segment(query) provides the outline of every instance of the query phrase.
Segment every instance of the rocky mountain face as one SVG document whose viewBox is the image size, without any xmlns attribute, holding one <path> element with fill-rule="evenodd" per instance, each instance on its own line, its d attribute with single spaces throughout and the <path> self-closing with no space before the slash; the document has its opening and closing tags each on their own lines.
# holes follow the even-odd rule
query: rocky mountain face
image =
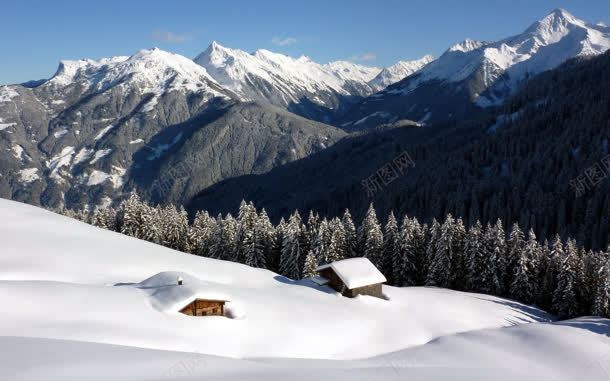
<svg viewBox="0 0 610 381">
<path fill-rule="evenodd" d="M 602 25 L 593 25 L 578 19 L 564 10 L 558 9 L 532 25 L 522 33 L 496 42 L 483 42 L 467 40 L 450 48 L 436 60 L 428 64 L 412 75 L 365 99 L 351 109 L 338 123 L 346 128 L 356 130 L 407 119 L 423 124 L 435 121 L 458 120 L 472 114 L 476 109 L 500 105 L 524 82 L 539 73 L 556 67 L 570 58 L 599 55 L 610 48 L 610 28 Z"/>
<path fill-rule="evenodd" d="M 209 173 L 202 177 L 216 180 L 240 174 L 267 170 L 273 165 L 304 156 L 339 139 L 344 134 L 335 128 L 303 119 L 291 114 L 262 105 L 250 106 L 248 116 L 252 122 L 237 135 L 232 129 L 240 125 L 235 119 L 238 111 L 231 111 L 238 103 L 236 94 L 218 84 L 203 67 L 182 56 L 155 49 L 141 51 L 130 57 L 117 57 L 99 60 L 62 61 L 56 74 L 49 80 L 35 87 L 17 86 L 0 86 L 0 196 L 50 207 L 89 208 L 108 204 L 130 189 L 141 187 L 134 176 L 164 162 L 168 153 L 177 151 L 202 134 L 211 141 L 223 138 L 227 147 L 220 156 L 230 164 L 234 158 L 227 158 L 233 154 L 241 158 L 241 166 L 232 164 L 219 171 Z M 225 115 L 225 129 L 218 129 L 218 136 L 211 134 L 213 127 L 200 134 L 196 132 L 220 116 Z M 206 161 L 197 166 L 195 160 L 205 158 L 191 156 L 192 171 L 188 175 L 197 176 L 195 169 L 206 171 Z M 209 180 L 200 180 L 202 186 L 210 185 Z M 289 140 L 283 134 L 291 135 Z"/>
</svg>

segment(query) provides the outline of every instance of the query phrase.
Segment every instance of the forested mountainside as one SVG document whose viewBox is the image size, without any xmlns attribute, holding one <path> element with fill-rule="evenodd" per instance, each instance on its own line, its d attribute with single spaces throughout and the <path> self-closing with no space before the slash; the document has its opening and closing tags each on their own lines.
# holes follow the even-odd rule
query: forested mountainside
<svg viewBox="0 0 610 381">
<path fill-rule="evenodd" d="M 329 149 L 258 176 L 246 176 L 224 181 L 205 190 L 192 200 L 188 210 L 235 211 L 243 198 L 265 209 L 275 220 L 297 209 L 304 213 L 312 209 L 328 217 L 340 215 L 347 206 L 360 218 L 372 200 L 379 213 L 386 215 L 390 210 L 428 221 L 451 213 L 462 218 L 469 224 L 478 219 L 485 223 L 501 218 L 507 225 L 518 221 L 524 229 L 532 228 L 540 240 L 555 235 L 576 237 L 584 247 L 603 248 L 608 244 L 610 216 L 608 141 L 610 133 L 610 52 L 594 58 L 572 60 L 554 70 L 543 73 L 532 79 L 500 108 L 483 110 L 476 118 L 458 123 L 439 124 L 426 127 L 387 127 L 345 138 Z M 413 164 L 399 168 L 386 166 L 406 152 Z M 373 180 L 374 188 L 362 186 L 366 179 Z M 384 174 L 385 185 L 379 174 Z"/>
</svg>

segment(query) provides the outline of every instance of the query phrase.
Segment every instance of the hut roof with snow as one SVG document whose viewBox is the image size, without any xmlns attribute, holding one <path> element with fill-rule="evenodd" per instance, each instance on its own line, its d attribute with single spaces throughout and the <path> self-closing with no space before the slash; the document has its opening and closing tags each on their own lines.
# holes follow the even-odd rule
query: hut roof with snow
<svg viewBox="0 0 610 381">
<path fill-rule="evenodd" d="M 346 296 L 351 297 L 358 295 L 368 295 L 382 297 L 382 283 L 387 281 L 385 277 L 373 264 L 369 259 L 362 257 L 339 260 L 319 267 L 316 270 L 322 277 L 328 279 L 328 284 L 336 290 Z"/>
<path fill-rule="evenodd" d="M 199 309 L 204 308 L 203 305 L 207 308 L 215 306 L 224 307 L 224 303 L 231 300 L 225 294 L 217 290 L 214 284 L 203 281 L 186 273 L 169 271 L 159 273 L 135 285 L 138 288 L 148 293 L 154 307 L 164 312 L 183 312 L 188 306 L 192 307 L 193 315 L 197 315 L 195 308 Z M 218 308 L 214 314 L 222 314 L 224 308 Z M 179 286 L 178 282 L 179 277 L 183 282 Z M 202 303 L 204 302 L 214 302 L 212 303 Z"/>
</svg>

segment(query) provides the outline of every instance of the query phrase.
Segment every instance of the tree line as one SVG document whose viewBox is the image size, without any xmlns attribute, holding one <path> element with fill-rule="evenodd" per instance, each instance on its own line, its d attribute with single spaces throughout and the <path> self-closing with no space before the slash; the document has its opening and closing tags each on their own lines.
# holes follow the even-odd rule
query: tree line
<svg viewBox="0 0 610 381">
<path fill-rule="evenodd" d="M 346 258 L 364 256 L 371 260 L 388 279 L 388 284 L 398 286 L 433 286 L 506 297 L 547 310 L 564 319 L 588 314 L 610 317 L 610 252 L 587 251 L 577 245 L 574 239 L 563 240 L 557 235 L 550 241 L 539 242 L 532 229 L 525 234 L 516 223 L 507 235 L 501 221 L 483 226 L 478 220 L 468 228 L 462 220 L 449 214 L 442 222 L 435 219 L 428 225 L 406 215 L 400 222 L 391 211 L 384 225 L 380 223 L 372 203 L 360 224 L 355 224 L 348 209 L 343 216 L 328 220 L 311 211 L 306 221 L 296 211 L 287 219 L 273 225 L 264 209 L 258 211 L 252 203 L 241 202 L 237 218 L 230 214 L 213 217 L 204 211 L 198 212 L 190 223 L 186 210 L 170 205 L 153 207 L 142 201 L 135 193 L 115 208 L 100 209 L 91 214 L 72 215 L 99 227 L 196 255 L 242 263 L 254 267 L 268 269 L 295 280 L 315 275 L 315 270 L 319 265 Z"/>
</svg>

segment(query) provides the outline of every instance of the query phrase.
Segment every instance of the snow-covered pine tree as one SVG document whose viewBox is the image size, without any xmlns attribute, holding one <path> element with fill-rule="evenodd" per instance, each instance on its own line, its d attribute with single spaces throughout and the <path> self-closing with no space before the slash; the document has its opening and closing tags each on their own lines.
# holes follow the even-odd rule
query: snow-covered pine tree
<svg viewBox="0 0 610 381">
<path fill-rule="evenodd" d="M 373 204 L 371 203 L 364 219 L 360 227 L 358 234 L 360 245 L 363 249 L 363 256 L 369 259 L 377 268 L 381 269 L 383 262 L 383 234 L 381 226 L 378 221 Z"/>
<path fill-rule="evenodd" d="M 386 223 L 384 231 L 384 239 L 383 237 L 384 244 L 382 252 L 382 266 L 380 269 L 387 279 L 389 284 L 396 284 L 396 280 L 394 279 L 393 266 L 396 257 L 400 256 L 400 241 L 398 224 L 393 212 L 391 212 Z"/>
<path fill-rule="evenodd" d="M 120 231 L 122 234 L 137 238 L 141 238 L 142 235 L 141 230 L 142 219 L 141 217 L 142 211 L 140 208 L 140 201 L 139 196 L 135 193 L 131 193 L 129 197 L 120 204 L 118 211 L 117 220 Z"/>
<path fill-rule="evenodd" d="M 487 251 L 485 245 L 483 228 L 479 220 L 476 222 L 468 231 L 466 241 L 465 252 L 467 260 L 468 274 L 468 290 L 475 292 L 482 292 L 483 288 L 484 279 L 483 275 L 486 262 Z"/>
<path fill-rule="evenodd" d="M 273 251 L 275 244 L 275 229 L 268 216 L 265 209 L 263 208 L 258 216 L 257 225 L 259 245 L 262 247 L 265 265 L 264 269 L 265 268 L 273 270 L 277 270 L 277 266 L 270 268 L 277 261 L 273 256 Z"/>
<path fill-rule="evenodd" d="M 538 283 L 536 277 L 537 271 L 535 264 L 537 261 L 539 246 L 536 240 L 536 237 L 532 229 L 530 229 L 525 247 L 519 253 L 516 266 L 515 274 L 512 281 L 509 294 L 512 298 L 528 304 L 532 303 L 536 300 L 537 292 L 536 287 Z"/>
<path fill-rule="evenodd" d="M 301 219 L 297 212 L 291 216 L 284 230 L 280 260 L 280 274 L 292 279 L 299 279 L 301 275 L 300 265 L 302 253 L 300 238 L 301 232 Z"/>
<path fill-rule="evenodd" d="M 264 209 L 259 216 L 253 205 L 250 205 L 254 215 L 254 219 L 249 233 L 246 233 L 242 242 L 244 260 L 246 265 L 258 268 L 267 268 L 267 258 L 273 244 L 272 239 L 273 234 L 269 220 Z M 244 228 L 248 227 L 246 223 L 243 227 Z"/>
<path fill-rule="evenodd" d="M 453 245 L 453 233 L 455 222 L 451 214 L 448 214 L 445 221 L 440 228 L 440 233 L 437 241 L 431 241 L 430 244 L 434 246 L 434 253 L 430 265 L 426 283 L 426 285 L 447 288 L 452 285 L 454 277 L 452 266 L 453 260 L 453 255 L 452 251 Z"/>
<path fill-rule="evenodd" d="M 176 250 L 183 251 L 186 242 L 188 230 L 188 217 L 183 208 L 179 211 L 174 207 L 176 206 L 170 204 L 160 209 L 157 217 L 160 228 L 159 231 L 159 240 L 162 245 Z"/>
<path fill-rule="evenodd" d="M 495 226 L 488 225 L 484 235 L 484 246 L 485 250 L 484 263 L 481 276 L 482 280 L 480 292 L 493 295 L 500 295 L 503 290 L 501 280 L 504 275 L 504 271 L 505 267 L 504 258 L 506 248 L 503 228 L 499 219 Z"/>
<path fill-rule="evenodd" d="M 504 294 L 508 294 L 514 279 L 521 256 L 525 246 L 525 236 L 517 223 L 514 223 L 507 244 L 507 262 L 504 281 L 505 287 Z"/>
<path fill-rule="evenodd" d="M 458 218 L 455 222 L 452 229 L 452 250 L 451 248 L 452 256 L 452 262 L 451 266 L 453 270 L 453 279 L 451 285 L 452 289 L 463 290 L 466 288 L 467 278 L 468 274 L 465 253 L 465 249 L 466 229 L 462 219 Z"/>
<path fill-rule="evenodd" d="M 413 286 L 414 284 L 412 277 L 415 265 L 408 256 L 409 248 L 412 244 L 413 236 L 411 221 L 408 216 L 405 215 L 398 233 L 396 250 L 392 254 L 392 280 L 394 285 L 399 286 Z"/>
<path fill-rule="evenodd" d="M 564 246 L 560 236 L 556 234 L 551 242 L 548 257 L 543 261 L 544 265 L 542 270 L 541 289 L 538 305 L 545 309 L 550 310 L 552 306 L 553 294 L 557 286 L 557 280 L 561 264 L 565 257 Z"/>
<path fill-rule="evenodd" d="M 104 208 L 98 209 L 93 213 L 91 220 L 91 224 L 94 226 L 113 231 L 116 231 L 116 223 L 117 211 L 111 207 Z"/>
<path fill-rule="evenodd" d="M 274 227 L 273 247 L 272 249 L 270 258 L 268 260 L 268 267 L 270 270 L 281 274 L 280 270 L 281 266 L 282 248 L 286 234 L 286 231 L 288 224 L 282 216 L 278 225 Z"/>
<path fill-rule="evenodd" d="M 581 311 L 578 291 L 579 279 L 582 270 L 580 267 L 578 249 L 576 243 L 573 239 L 569 239 L 566 244 L 565 249 L 565 255 L 561 263 L 557 281 L 557 286 L 553 294 L 553 310 L 561 319 L 577 317 Z"/>
<path fill-rule="evenodd" d="M 316 276 L 317 274 L 316 270 L 318 266 L 318 262 L 316 256 L 313 251 L 314 250 L 310 250 L 305 257 L 302 278 L 306 278 Z"/>
<path fill-rule="evenodd" d="M 209 242 L 209 246 L 208 257 L 215 259 L 224 259 L 223 254 L 221 241 L 223 226 L 223 218 L 220 212 L 215 219 L 215 223 L 213 227 Z"/>
<path fill-rule="evenodd" d="M 357 237 L 357 232 L 350 213 L 348 209 L 346 209 L 343 215 L 342 220 L 343 226 L 345 233 L 346 239 L 345 246 L 346 244 L 345 253 L 345 257 L 350 258 L 358 256 Z"/>
<path fill-rule="evenodd" d="M 311 249 L 316 259 L 317 263 L 322 264 L 328 263 L 328 255 L 331 238 L 331 233 L 328 222 L 325 218 L 318 225 L 317 234 L 312 243 Z"/>
<path fill-rule="evenodd" d="M 237 246 L 237 250 L 236 261 L 240 263 L 246 263 L 246 259 L 248 255 L 256 257 L 252 251 L 256 250 L 256 243 L 254 235 L 255 231 L 255 225 L 258 219 L 258 215 L 255 208 L 251 203 L 247 203 L 242 200 L 239 209 L 237 220 L 236 242 Z"/>
<path fill-rule="evenodd" d="M 211 256 L 211 248 L 214 235 L 217 231 L 218 228 L 217 223 L 206 211 L 198 211 L 188 231 L 185 248 L 185 252 L 193 253 L 198 255 L 207 257 Z"/>
<path fill-rule="evenodd" d="M 238 253 L 236 240 L 237 230 L 237 222 L 233 216 L 229 213 L 224 219 L 219 215 L 217 219 L 216 228 L 212 236 L 209 254 L 211 258 L 226 260 L 237 261 Z"/>
<path fill-rule="evenodd" d="M 326 262 L 329 263 L 336 261 L 341 260 L 345 258 L 346 248 L 346 235 L 341 220 L 335 217 L 330 221 L 328 225 L 330 237 L 328 249 L 326 256 Z"/>
<path fill-rule="evenodd" d="M 428 228 L 426 224 L 420 224 L 416 218 L 411 218 L 412 244 L 408 246 L 408 256 L 414 264 L 414 273 L 412 278 L 417 286 L 424 285 L 427 277 L 427 270 L 428 268 L 426 252 L 428 244 L 427 238 L 428 236 Z"/>
<path fill-rule="evenodd" d="M 432 266 L 435 259 L 436 249 L 436 243 L 439 240 L 441 232 L 441 226 L 439 222 L 434 218 L 433 218 L 426 237 L 427 244 L 426 247 L 426 262 L 426 279 L 424 284 L 428 286 L 428 278 L 430 274 L 430 270 Z"/>
<path fill-rule="evenodd" d="M 595 296 L 592 308 L 592 314 L 598 316 L 603 317 L 610 318 L 610 260 L 606 260 L 606 263 L 599 269 L 597 282 L 597 287 L 595 291 Z"/>
</svg>

